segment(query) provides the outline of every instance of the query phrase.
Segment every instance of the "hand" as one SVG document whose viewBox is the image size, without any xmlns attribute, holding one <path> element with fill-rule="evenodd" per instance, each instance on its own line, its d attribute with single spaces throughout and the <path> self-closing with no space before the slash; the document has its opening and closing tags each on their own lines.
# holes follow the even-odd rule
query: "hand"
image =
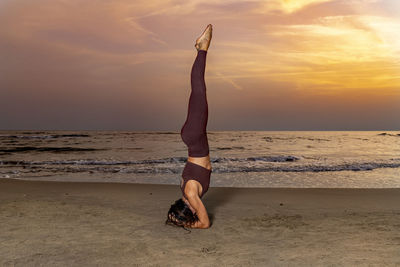
<svg viewBox="0 0 400 267">
<path fill-rule="evenodd" d="M 204 229 L 209 228 L 209 225 L 206 225 L 204 224 L 200 221 L 196 221 L 195 223 L 190 225 L 188 224 L 184 225 L 189 228 L 193 228 Z"/>
</svg>

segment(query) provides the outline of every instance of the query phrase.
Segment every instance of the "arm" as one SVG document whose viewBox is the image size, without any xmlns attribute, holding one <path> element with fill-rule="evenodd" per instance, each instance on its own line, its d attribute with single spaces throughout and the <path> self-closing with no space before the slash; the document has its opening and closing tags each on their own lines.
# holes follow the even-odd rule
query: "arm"
<svg viewBox="0 0 400 267">
<path fill-rule="evenodd" d="M 185 195 L 188 197 L 186 198 L 183 197 L 188 203 L 193 213 L 196 214 L 199 219 L 199 221 L 198 221 L 192 225 L 186 225 L 187 227 L 196 228 L 200 228 L 204 229 L 210 227 L 210 223 L 206 208 L 205 207 L 199 196 L 199 190 L 201 186 L 201 184 L 197 181 L 193 180 L 189 180 L 186 184 L 185 189 Z"/>
<path fill-rule="evenodd" d="M 187 227 L 205 229 L 210 227 L 210 223 L 208 215 L 205 207 L 203 203 L 199 197 L 198 194 L 192 191 L 194 193 L 189 193 L 187 196 L 189 202 L 191 206 L 195 211 L 199 219 L 194 225 L 189 226 Z"/>
</svg>

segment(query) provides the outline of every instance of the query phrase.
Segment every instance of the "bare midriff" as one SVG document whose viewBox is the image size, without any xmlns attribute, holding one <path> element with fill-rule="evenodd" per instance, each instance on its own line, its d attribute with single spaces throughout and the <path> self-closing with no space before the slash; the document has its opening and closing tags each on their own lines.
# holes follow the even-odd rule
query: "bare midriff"
<svg viewBox="0 0 400 267">
<path fill-rule="evenodd" d="M 201 166 L 209 170 L 211 169 L 211 164 L 209 155 L 205 156 L 207 157 L 188 157 L 188 161 L 192 162 L 193 163 Z"/>
</svg>

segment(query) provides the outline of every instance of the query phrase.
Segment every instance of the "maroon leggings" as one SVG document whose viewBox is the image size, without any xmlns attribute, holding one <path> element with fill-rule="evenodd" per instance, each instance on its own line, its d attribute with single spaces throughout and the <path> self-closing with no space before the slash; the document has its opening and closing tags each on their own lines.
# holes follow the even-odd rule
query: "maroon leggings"
<svg viewBox="0 0 400 267">
<path fill-rule="evenodd" d="M 181 135 L 183 142 L 188 146 L 188 155 L 191 157 L 203 157 L 209 155 L 209 148 L 206 129 L 208 118 L 208 106 L 206 94 L 206 86 L 204 78 L 206 62 L 207 51 L 202 50 L 198 50 L 197 56 L 192 67 L 191 74 L 191 94 L 189 100 L 188 111 L 187 118 L 181 130 Z"/>
<path fill-rule="evenodd" d="M 203 157 L 209 155 L 209 148 L 206 130 L 208 117 L 208 107 L 206 93 L 206 87 L 204 78 L 206 62 L 207 51 L 199 50 L 191 71 L 191 85 L 192 89 L 189 101 L 187 118 L 181 130 L 181 135 L 183 142 L 187 145 L 189 157 Z M 184 196 L 187 197 L 184 191 L 187 181 L 192 180 L 198 181 L 202 187 L 202 191 L 200 198 L 208 191 L 210 180 L 211 171 L 197 164 L 187 161 L 182 173 L 183 182 L 181 185 L 181 189 Z"/>
</svg>

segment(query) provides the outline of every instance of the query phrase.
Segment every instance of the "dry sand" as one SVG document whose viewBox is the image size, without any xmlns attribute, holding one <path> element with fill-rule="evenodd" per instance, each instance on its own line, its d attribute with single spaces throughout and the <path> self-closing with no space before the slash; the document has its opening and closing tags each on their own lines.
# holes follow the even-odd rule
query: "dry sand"
<svg viewBox="0 0 400 267">
<path fill-rule="evenodd" d="M 309 189 L 211 188 L 203 199 L 213 222 L 212 228 L 205 230 L 194 229 L 190 234 L 183 229 L 164 224 L 168 208 L 180 195 L 179 186 L 161 185 L 91 183 L 35 182 L 10 180 L 0 180 L 0 266 L 196 266 L 396 266 L 400 266 L 400 189 Z"/>
</svg>

